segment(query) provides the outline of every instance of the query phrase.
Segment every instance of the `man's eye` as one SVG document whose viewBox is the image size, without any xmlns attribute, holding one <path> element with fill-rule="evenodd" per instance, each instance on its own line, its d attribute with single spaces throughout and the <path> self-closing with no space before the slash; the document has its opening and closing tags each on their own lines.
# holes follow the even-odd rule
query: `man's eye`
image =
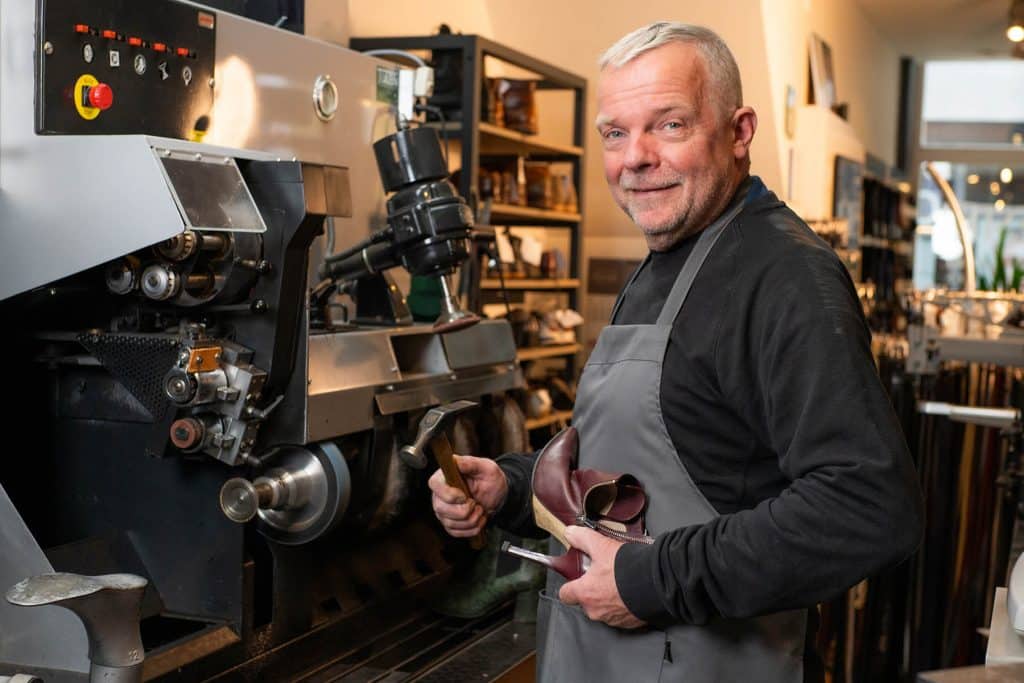
<svg viewBox="0 0 1024 683">
<path fill-rule="evenodd" d="M 613 129 L 605 132 L 602 136 L 606 139 L 614 139 L 621 138 L 623 135 L 622 131 Z"/>
<path fill-rule="evenodd" d="M 664 128 L 668 129 L 673 130 L 681 129 L 683 126 L 681 122 L 677 121 L 669 121 L 664 124 Z"/>
</svg>

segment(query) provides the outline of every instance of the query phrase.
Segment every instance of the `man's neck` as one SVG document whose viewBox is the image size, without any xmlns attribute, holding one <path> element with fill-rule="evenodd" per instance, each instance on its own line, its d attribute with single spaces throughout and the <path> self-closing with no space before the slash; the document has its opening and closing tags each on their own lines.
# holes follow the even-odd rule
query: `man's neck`
<svg viewBox="0 0 1024 683">
<path fill-rule="evenodd" d="M 648 247 L 650 251 L 656 253 L 673 251 L 690 238 L 698 235 L 714 223 L 737 202 L 743 202 L 753 178 L 748 171 L 741 171 L 731 180 L 726 191 L 718 195 L 723 198 L 709 214 L 710 218 L 702 225 L 700 229 L 685 233 L 673 242 L 661 248 L 654 248 L 648 239 Z"/>
</svg>

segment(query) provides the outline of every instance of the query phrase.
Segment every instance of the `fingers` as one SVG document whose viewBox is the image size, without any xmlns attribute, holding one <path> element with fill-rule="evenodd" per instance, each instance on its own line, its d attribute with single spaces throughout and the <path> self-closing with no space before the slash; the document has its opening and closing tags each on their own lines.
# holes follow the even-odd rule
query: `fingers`
<svg viewBox="0 0 1024 683">
<path fill-rule="evenodd" d="M 568 605 L 575 605 L 579 604 L 578 587 L 578 582 L 582 579 L 575 579 L 577 580 L 567 582 L 562 586 L 559 592 L 559 599 L 564 603 Z"/>
<path fill-rule="evenodd" d="M 439 498 L 444 502 L 452 505 L 463 504 L 467 502 L 465 494 L 460 490 L 447 484 L 441 470 L 437 470 L 431 476 L 428 481 L 428 486 L 433 493 L 435 497 Z"/>
<path fill-rule="evenodd" d="M 482 531 L 487 521 L 487 517 L 479 504 L 472 502 L 456 506 L 450 506 L 440 502 L 435 496 L 434 501 L 435 514 L 448 534 L 455 537 L 471 537 Z"/>
<path fill-rule="evenodd" d="M 438 470 L 430 477 L 428 484 L 432 492 L 432 506 L 436 516 L 449 535 L 456 537 L 472 537 L 481 531 L 487 522 L 487 518 L 483 507 L 474 500 L 468 498 L 458 489 L 447 485 L 442 472 Z"/>
<path fill-rule="evenodd" d="M 599 533 L 591 529 L 576 525 L 568 525 L 565 530 L 566 539 L 572 548 L 576 548 L 582 551 L 593 558 L 597 545 L 607 539 Z"/>
<path fill-rule="evenodd" d="M 459 470 L 463 475 L 471 476 L 487 474 L 497 467 L 493 460 L 471 456 L 454 455 L 454 459 Z"/>
<path fill-rule="evenodd" d="M 462 529 L 476 528 L 486 521 L 483 508 L 477 503 L 473 501 L 461 504 L 451 505 L 434 498 L 432 502 L 435 514 L 438 518 L 447 528 Z"/>
</svg>

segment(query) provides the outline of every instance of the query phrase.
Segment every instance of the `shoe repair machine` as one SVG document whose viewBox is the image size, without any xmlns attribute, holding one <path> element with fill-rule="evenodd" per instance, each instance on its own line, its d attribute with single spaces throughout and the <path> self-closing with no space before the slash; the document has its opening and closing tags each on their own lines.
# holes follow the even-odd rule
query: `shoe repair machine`
<svg viewBox="0 0 1024 683">
<path fill-rule="evenodd" d="M 434 405 L 467 399 L 479 403 L 476 421 L 521 382 L 508 323 L 480 320 L 459 310 L 448 279 L 466 257 L 473 214 L 454 191 L 435 131 L 410 125 L 417 81 L 391 63 L 180 0 L 6 0 L 0 7 L 0 303 L 9 397 L 3 418 L 8 434 L 0 477 L 0 663 L 0 675 L 46 680 L 333 680 L 346 676 L 398 680 L 434 668 L 488 626 L 430 620 L 445 637 L 430 641 L 420 597 L 438 592 L 470 547 L 442 536 L 430 511 L 426 475 L 404 464 L 397 453 L 417 435 L 420 416 Z M 412 275 L 441 278 L 444 300 L 438 322 L 412 324 L 399 289 L 386 271 L 398 265 Z"/>
</svg>

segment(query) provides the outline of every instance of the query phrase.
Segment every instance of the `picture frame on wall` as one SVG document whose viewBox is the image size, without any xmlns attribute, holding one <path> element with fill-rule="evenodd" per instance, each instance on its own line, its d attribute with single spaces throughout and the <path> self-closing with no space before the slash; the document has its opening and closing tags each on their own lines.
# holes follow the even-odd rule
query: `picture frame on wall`
<svg viewBox="0 0 1024 683">
<path fill-rule="evenodd" d="M 811 86 L 810 90 L 812 102 L 831 110 L 837 103 L 834 69 L 831 48 L 819 35 L 811 33 L 809 41 L 809 55 Z"/>
<path fill-rule="evenodd" d="M 848 222 L 848 244 L 850 248 L 856 248 L 860 246 L 861 225 L 863 214 L 863 185 L 864 165 L 859 161 L 836 155 L 834 171 L 833 217 L 844 219 Z"/>
</svg>

